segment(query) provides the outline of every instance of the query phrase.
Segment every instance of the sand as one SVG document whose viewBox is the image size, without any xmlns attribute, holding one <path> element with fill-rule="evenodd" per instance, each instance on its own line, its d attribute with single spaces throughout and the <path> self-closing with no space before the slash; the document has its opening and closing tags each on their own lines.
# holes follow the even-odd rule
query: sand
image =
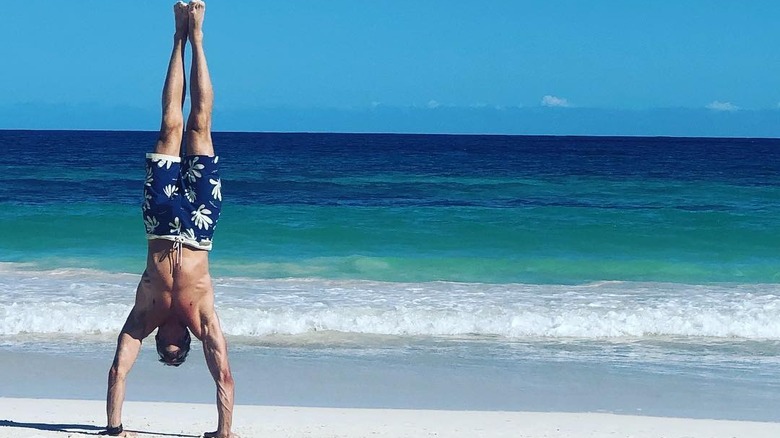
<svg viewBox="0 0 780 438">
<path fill-rule="evenodd" d="M 746 438 L 780 437 L 780 423 L 771 423 L 634 416 L 603 413 L 560 413 L 361 409 L 256 406 L 235 406 L 234 431 L 243 438 L 259 437 L 270 438 L 357 438 L 374 437 L 411 438 L 544 437 L 721 438 L 747 437 Z M 104 425 L 104 403 L 100 401 L 0 398 L 0 437 L 67 437 L 94 436 Z M 217 414 L 213 405 L 199 404 L 138 402 L 129 401 L 124 406 L 124 424 L 126 429 L 135 432 L 137 437 L 196 437 L 214 428 Z"/>
</svg>

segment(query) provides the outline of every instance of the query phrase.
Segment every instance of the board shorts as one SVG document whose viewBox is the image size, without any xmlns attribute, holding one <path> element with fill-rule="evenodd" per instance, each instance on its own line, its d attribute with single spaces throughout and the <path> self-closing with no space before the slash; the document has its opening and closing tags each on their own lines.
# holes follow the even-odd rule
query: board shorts
<svg viewBox="0 0 780 438">
<path fill-rule="evenodd" d="M 146 153 L 146 176 L 144 188 L 143 217 L 146 230 L 147 239 L 163 239 L 172 241 L 178 244 L 201 250 L 211 250 L 213 235 L 221 212 L 222 198 L 217 156 L 193 155 L 182 157 L 153 153 Z"/>
</svg>

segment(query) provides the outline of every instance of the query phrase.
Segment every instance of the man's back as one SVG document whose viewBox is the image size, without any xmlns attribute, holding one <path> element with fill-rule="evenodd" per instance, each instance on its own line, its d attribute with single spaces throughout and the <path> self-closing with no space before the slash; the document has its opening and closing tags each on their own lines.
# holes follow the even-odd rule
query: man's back
<svg viewBox="0 0 780 438">
<path fill-rule="evenodd" d="M 167 322 L 177 320 L 187 327 L 197 338 L 201 338 L 203 318 L 209 318 L 214 313 L 213 306 L 214 302 L 213 289 L 209 272 L 208 252 L 190 249 L 182 246 L 180 258 L 170 241 L 162 240 L 150 240 L 146 268 L 136 299 L 136 308 L 146 313 L 144 320 L 145 332 L 150 332 Z"/>
</svg>

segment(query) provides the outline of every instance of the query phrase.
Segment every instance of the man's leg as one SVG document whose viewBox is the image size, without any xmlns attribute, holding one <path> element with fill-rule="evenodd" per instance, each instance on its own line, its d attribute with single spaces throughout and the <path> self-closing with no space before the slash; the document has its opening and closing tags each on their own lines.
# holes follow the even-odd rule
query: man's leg
<svg viewBox="0 0 780 438">
<path fill-rule="evenodd" d="M 180 1 L 174 5 L 175 21 L 176 25 L 174 37 L 174 43 L 162 95 L 162 122 L 159 137 L 155 149 L 156 153 L 175 156 L 179 156 L 180 152 L 184 126 L 182 109 L 184 102 L 186 87 L 184 64 L 184 51 L 189 32 L 189 15 L 188 6 Z"/>
<path fill-rule="evenodd" d="M 204 155 L 213 156 L 214 152 L 211 135 L 211 122 L 213 103 L 213 91 L 203 45 L 203 33 L 202 28 L 206 5 L 201 0 L 194 0 L 189 5 L 189 38 L 192 49 L 192 62 L 190 78 L 190 87 L 191 109 L 186 128 L 186 135 L 187 155 Z"/>
</svg>

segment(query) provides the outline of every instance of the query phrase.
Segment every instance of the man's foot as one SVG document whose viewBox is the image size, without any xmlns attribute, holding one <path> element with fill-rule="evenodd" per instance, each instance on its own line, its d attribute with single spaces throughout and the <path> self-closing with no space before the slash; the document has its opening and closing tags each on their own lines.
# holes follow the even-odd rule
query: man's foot
<svg viewBox="0 0 780 438">
<path fill-rule="evenodd" d="M 174 6 L 175 24 L 175 38 L 180 39 L 184 39 L 186 40 L 189 34 L 189 12 L 187 4 L 179 0 Z"/>
<path fill-rule="evenodd" d="M 189 11 L 189 35 L 190 41 L 194 43 L 202 41 L 203 35 L 202 27 L 204 19 L 206 7 L 205 2 L 198 0 L 194 0 L 190 2 L 188 7 Z"/>
</svg>

